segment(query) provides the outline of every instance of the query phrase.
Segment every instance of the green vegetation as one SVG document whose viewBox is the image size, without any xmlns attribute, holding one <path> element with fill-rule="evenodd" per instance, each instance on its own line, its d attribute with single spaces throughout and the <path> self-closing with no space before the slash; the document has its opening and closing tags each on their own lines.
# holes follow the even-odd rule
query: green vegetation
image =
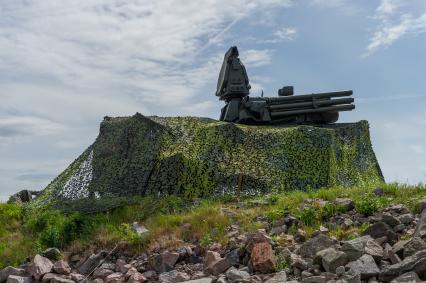
<svg viewBox="0 0 426 283">
<path fill-rule="evenodd" d="M 285 192 L 295 189 L 306 190 L 337 186 L 351 187 L 356 186 L 370 187 L 379 185 L 383 180 L 370 140 L 368 121 L 331 127 L 318 127 L 303 125 L 291 127 L 273 126 L 256 126 L 240 125 L 193 117 L 146 117 L 140 114 L 129 117 L 112 118 L 106 117 L 101 124 L 99 135 L 94 143 L 63 172 L 44 189 L 41 195 L 31 206 L 36 210 L 50 206 L 65 212 L 96 212 L 135 203 L 135 196 L 162 195 L 178 195 L 189 198 L 202 198 L 222 195 L 226 193 L 240 195 L 260 195 Z"/>
<path fill-rule="evenodd" d="M 266 217 L 272 224 L 287 214 L 296 215 L 300 220 L 302 229 L 306 232 L 308 237 L 325 221 L 337 213 L 343 212 L 344 208 L 333 204 L 334 199 L 344 197 L 351 198 L 355 203 L 355 210 L 365 215 L 370 215 L 384 207 L 394 204 L 401 204 L 414 211 L 419 201 L 426 193 L 426 185 L 413 186 L 394 184 L 382 185 L 385 193 L 379 197 L 373 195 L 372 188 L 346 188 L 336 187 L 325 189 L 279 193 L 256 197 L 236 197 L 228 195 L 219 199 L 204 200 L 195 205 L 188 199 L 172 196 L 158 198 L 150 197 L 135 199 L 134 204 L 118 207 L 108 211 L 89 214 L 76 213 L 66 214 L 56 210 L 27 210 L 25 206 L 14 204 L 0 204 L 0 267 L 19 264 L 28 256 L 41 251 L 48 247 L 57 247 L 61 249 L 76 252 L 89 249 L 112 248 L 119 242 L 132 253 L 155 247 L 177 247 L 186 242 L 197 242 L 206 247 L 214 243 L 228 244 L 227 234 L 231 225 L 238 225 L 241 233 L 251 231 L 262 227 L 256 220 L 259 216 Z M 330 235 L 342 240 L 353 238 L 368 227 L 365 226 L 345 228 L 339 227 L 329 231 Z M 142 239 L 132 230 L 131 225 L 135 221 L 143 223 L 150 232 L 148 237 Z M 279 268 L 285 268 L 286 262 L 282 257 L 279 261 Z M 312 199 L 312 204 L 301 209 L 307 199 Z M 289 228 L 289 233 L 295 234 L 297 230 L 295 226 Z M 280 243 L 285 239 L 275 236 L 273 240 Z M 325 205 L 321 205 L 320 199 L 330 201 Z"/>
<path fill-rule="evenodd" d="M 366 197 L 361 199 L 356 202 L 356 207 L 355 207 L 357 212 L 364 215 L 364 216 L 368 216 L 372 215 L 376 212 L 377 212 L 380 206 L 380 199 L 377 199 L 369 197 Z"/>
</svg>

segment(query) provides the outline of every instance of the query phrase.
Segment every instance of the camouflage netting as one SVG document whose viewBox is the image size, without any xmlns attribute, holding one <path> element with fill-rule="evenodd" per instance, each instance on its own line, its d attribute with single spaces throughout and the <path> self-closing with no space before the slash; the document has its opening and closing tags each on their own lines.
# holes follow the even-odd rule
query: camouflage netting
<svg viewBox="0 0 426 283">
<path fill-rule="evenodd" d="M 164 118 L 158 117 L 146 117 L 138 113 L 131 117 L 110 118 L 106 117 L 101 124 L 99 135 L 94 143 L 62 173 L 47 186 L 42 193 L 30 206 L 35 207 L 57 207 L 64 210 L 96 211 L 131 202 L 138 196 L 179 194 L 190 198 L 230 194 L 253 195 L 276 191 L 334 186 L 373 185 L 384 181 L 370 141 L 368 121 L 349 124 L 339 124 L 325 127 L 303 126 L 286 127 L 278 126 L 250 126 L 221 122 L 205 118 L 187 117 Z"/>
</svg>

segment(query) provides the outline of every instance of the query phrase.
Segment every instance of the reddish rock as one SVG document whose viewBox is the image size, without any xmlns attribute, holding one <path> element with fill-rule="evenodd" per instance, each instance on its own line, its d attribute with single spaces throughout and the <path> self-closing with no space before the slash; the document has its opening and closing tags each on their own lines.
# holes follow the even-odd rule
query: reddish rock
<svg viewBox="0 0 426 283">
<path fill-rule="evenodd" d="M 248 234 L 246 242 L 246 246 L 248 251 L 251 252 L 255 244 L 260 243 L 265 243 L 265 242 L 270 244 L 271 242 L 271 238 L 263 231 L 258 231 L 256 232 L 255 232 Z"/>
<path fill-rule="evenodd" d="M 273 250 L 271 244 L 266 242 L 262 242 L 260 243 L 256 243 L 253 247 L 251 254 L 249 265 L 250 269 L 254 272 L 267 273 L 271 273 L 275 271 L 275 264 L 276 262 Z"/>
</svg>

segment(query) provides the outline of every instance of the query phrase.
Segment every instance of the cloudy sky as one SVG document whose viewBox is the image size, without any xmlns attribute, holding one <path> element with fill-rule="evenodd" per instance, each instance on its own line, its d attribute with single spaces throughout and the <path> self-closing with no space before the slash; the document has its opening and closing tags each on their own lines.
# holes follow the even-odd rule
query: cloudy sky
<svg viewBox="0 0 426 283">
<path fill-rule="evenodd" d="M 370 120 L 374 147 L 387 180 L 413 183 L 426 182 L 426 1 L 422 0 L 297 0 L 71 0 L 0 0 L 0 200 L 22 188 L 41 189 L 77 157 L 97 136 L 99 124 L 104 115 L 131 115 L 138 111 L 147 115 L 193 115 L 217 118 L 222 104 L 214 96 L 216 80 L 224 52 L 232 45 L 237 45 L 250 77 L 253 94 L 276 95 L 276 90 L 284 85 L 294 85 L 296 93 L 303 93 L 354 89 L 357 111 L 342 114 L 342 121 Z"/>
</svg>

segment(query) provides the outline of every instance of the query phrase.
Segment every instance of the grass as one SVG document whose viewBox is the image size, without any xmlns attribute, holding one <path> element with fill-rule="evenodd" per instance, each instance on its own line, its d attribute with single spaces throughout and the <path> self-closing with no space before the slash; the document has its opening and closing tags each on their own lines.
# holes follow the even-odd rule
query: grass
<svg viewBox="0 0 426 283">
<path fill-rule="evenodd" d="M 0 204 L 0 268 L 10 265 L 18 265 L 27 257 L 43 250 L 48 247 L 54 247 L 73 252 L 104 248 L 111 249 L 120 241 L 128 251 L 136 253 L 156 247 L 178 247 L 186 243 L 199 243 L 206 248 L 215 242 L 226 246 L 229 240 L 227 236 L 229 227 L 234 224 L 238 225 L 241 233 L 258 229 L 262 225 L 256 220 L 259 216 L 265 218 L 272 224 L 288 213 L 297 216 L 301 222 L 300 228 L 304 230 L 309 238 L 322 223 L 337 213 L 344 212 L 344 208 L 332 203 L 338 197 L 349 197 L 355 202 L 355 209 L 361 214 L 370 215 L 387 206 L 401 203 L 414 212 L 419 201 L 425 196 L 426 190 L 425 185 L 412 186 L 397 184 L 382 185 L 384 195 L 377 197 L 372 195 L 373 188 L 333 188 L 304 191 L 294 191 L 263 196 L 237 199 L 226 195 L 223 199 L 205 200 L 195 207 L 189 200 L 173 196 L 160 199 L 151 197 L 142 198 L 134 205 L 120 207 L 107 212 L 92 214 L 82 214 L 76 213 L 66 215 L 58 211 L 41 211 L 29 215 L 23 206 L 16 204 Z M 354 238 L 368 227 L 365 226 L 346 228 L 338 227 L 328 234 L 341 240 Z M 150 232 L 148 237 L 142 239 L 130 228 L 134 221 L 143 222 Z M 307 199 L 322 199 L 330 202 L 322 207 L 319 202 L 313 201 L 313 205 L 301 210 L 303 202 Z M 289 233 L 296 233 L 297 227 L 289 227 Z M 287 264 L 282 262 L 282 269 Z M 277 236 L 275 241 L 280 242 Z"/>
</svg>

